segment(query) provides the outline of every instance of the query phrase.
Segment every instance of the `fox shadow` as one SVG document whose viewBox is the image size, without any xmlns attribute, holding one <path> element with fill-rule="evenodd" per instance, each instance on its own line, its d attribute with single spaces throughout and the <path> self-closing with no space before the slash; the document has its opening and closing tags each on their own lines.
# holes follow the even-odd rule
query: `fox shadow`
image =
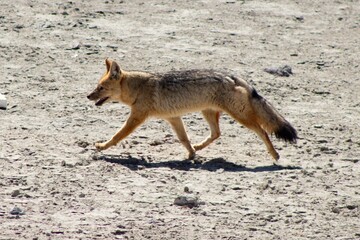
<svg viewBox="0 0 360 240">
<path fill-rule="evenodd" d="M 92 158 L 95 160 L 100 160 L 108 162 L 122 165 L 132 170 L 138 170 L 142 168 L 167 168 L 185 171 L 188 171 L 192 169 L 197 169 L 209 171 L 213 172 L 222 169 L 229 172 L 270 172 L 286 170 L 300 170 L 303 168 L 296 166 L 285 166 L 274 164 L 266 166 L 260 166 L 252 168 L 226 161 L 224 158 L 216 158 L 208 160 L 204 158 L 204 159 L 195 158 L 195 160 L 173 160 L 157 162 L 146 161 L 144 158 L 138 158 L 130 156 L 108 155 L 103 155 Z"/>
</svg>

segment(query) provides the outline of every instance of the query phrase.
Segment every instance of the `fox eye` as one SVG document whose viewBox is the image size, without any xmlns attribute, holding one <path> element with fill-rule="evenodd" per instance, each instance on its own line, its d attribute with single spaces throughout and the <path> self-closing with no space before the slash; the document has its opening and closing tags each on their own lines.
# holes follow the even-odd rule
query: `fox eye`
<svg viewBox="0 0 360 240">
<path fill-rule="evenodd" d="M 101 86 L 99 86 L 99 91 L 102 91 L 104 88 Z"/>
</svg>

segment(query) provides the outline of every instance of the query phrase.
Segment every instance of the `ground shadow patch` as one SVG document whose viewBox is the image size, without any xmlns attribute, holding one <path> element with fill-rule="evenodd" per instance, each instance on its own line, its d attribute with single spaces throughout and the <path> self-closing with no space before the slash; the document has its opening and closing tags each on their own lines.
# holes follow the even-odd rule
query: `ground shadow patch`
<svg viewBox="0 0 360 240">
<path fill-rule="evenodd" d="M 198 169 L 210 171 L 216 171 L 220 169 L 230 172 L 269 172 L 287 170 L 300 170 L 303 168 L 296 166 L 286 166 L 278 165 L 274 164 L 266 166 L 260 166 L 252 168 L 247 167 L 243 165 L 239 165 L 228 161 L 223 158 L 216 158 L 208 160 L 207 159 L 183 160 L 173 160 L 157 162 L 152 162 L 148 161 L 143 158 L 138 158 L 130 156 L 112 155 L 101 155 L 99 156 L 94 156 L 93 159 L 96 160 L 100 160 L 108 162 L 122 165 L 132 170 L 137 170 L 140 168 L 167 168 L 180 170 L 187 171 L 193 169 Z"/>
</svg>

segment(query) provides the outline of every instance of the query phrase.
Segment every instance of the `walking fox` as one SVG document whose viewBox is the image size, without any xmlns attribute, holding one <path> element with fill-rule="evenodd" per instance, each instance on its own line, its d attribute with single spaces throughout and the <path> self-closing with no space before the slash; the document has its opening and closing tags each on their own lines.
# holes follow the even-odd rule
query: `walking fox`
<svg viewBox="0 0 360 240">
<path fill-rule="evenodd" d="M 131 110 L 130 115 L 120 130 L 109 140 L 103 143 L 95 143 L 97 150 L 104 150 L 117 144 L 131 133 L 149 117 L 155 117 L 164 119 L 170 123 L 178 138 L 187 150 L 189 159 L 194 158 L 195 152 L 204 148 L 220 136 L 219 119 L 221 111 L 227 113 L 241 124 L 252 130 L 262 139 L 271 155 L 275 160 L 279 160 L 279 155 L 272 145 L 268 135 L 274 133 L 276 137 L 292 143 L 297 142 L 297 132 L 292 126 L 271 104 L 258 94 L 256 90 L 245 81 L 232 75 L 216 70 L 196 70 L 174 71 L 159 74 L 136 71 L 126 71 L 120 68 L 117 62 L 105 59 L 106 72 L 100 80 L 96 88 L 86 97 L 90 100 L 96 101 L 95 105 L 100 106 L 107 102 L 121 102 L 130 106 Z M 195 111 L 201 111 L 210 128 L 210 135 L 203 141 L 195 145 L 191 145 L 185 130 L 181 117 L 184 114 Z"/>
</svg>

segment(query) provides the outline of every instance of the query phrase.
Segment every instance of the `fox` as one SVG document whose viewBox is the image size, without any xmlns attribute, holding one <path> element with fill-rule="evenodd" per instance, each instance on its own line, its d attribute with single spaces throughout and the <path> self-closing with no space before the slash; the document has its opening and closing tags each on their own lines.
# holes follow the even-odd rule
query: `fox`
<svg viewBox="0 0 360 240">
<path fill-rule="evenodd" d="M 290 143 L 296 143 L 298 137 L 295 128 L 263 97 L 250 85 L 244 80 L 226 72 L 217 70 L 205 69 L 175 70 L 163 73 L 153 73 L 142 71 L 126 71 L 121 68 L 118 63 L 107 58 L 105 59 L 106 71 L 99 81 L 96 87 L 87 97 L 90 101 L 95 101 L 95 106 L 101 106 L 106 103 L 113 102 L 119 102 L 129 106 L 131 111 L 127 119 L 118 132 L 108 141 L 95 143 L 95 147 L 99 151 L 105 150 L 116 145 L 130 134 L 150 117 L 160 118 L 168 122 L 182 144 L 188 151 L 188 159 L 193 159 L 196 152 L 206 147 L 221 136 L 219 120 L 221 113 L 226 113 L 239 123 L 254 132 L 265 143 L 267 150 L 276 162 L 280 157 L 267 134 L 275 134 L 275 137 Z M 186 113 L 200 111 L 210 127 L 210 133 L 202 142 L 192 145 L 189 139 L 181 117 Z"/>
</svg>

